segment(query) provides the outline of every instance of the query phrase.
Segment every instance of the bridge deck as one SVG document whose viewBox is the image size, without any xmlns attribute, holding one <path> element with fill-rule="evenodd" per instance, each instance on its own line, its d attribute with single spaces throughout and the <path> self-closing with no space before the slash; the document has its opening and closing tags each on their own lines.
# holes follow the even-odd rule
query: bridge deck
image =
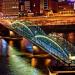
<svg viewBox="0 0 75 75">
<path fill-rule="evenodd" d="M 75 24 L 75 16 L 49 16 L 51 17 L 43 16 L 44 17 L 39 16 L 37 17 L 27 17 L 13 18 L 14 19 L 10 18 L 2 18 L 4 19 L 0 18 L 0 22 L 2 20 L 8 20 L 12 22 L 16 20 L 21 20 L 22 22 L 22 20 L 26 21 L 30 21 L 35 24 L 40 26 L 43 25 L 68 25 Z"/>
</svg>

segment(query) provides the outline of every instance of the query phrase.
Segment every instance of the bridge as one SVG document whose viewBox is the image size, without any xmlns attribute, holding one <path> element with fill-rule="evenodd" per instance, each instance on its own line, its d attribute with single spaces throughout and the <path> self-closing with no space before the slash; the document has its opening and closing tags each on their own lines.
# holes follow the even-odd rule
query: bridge
<svg viewBox="0 0 75 75">
<path fill-rule="evenodd" d="M 26 21 L 27 22 L 31 24 L 31 22 L 34 26 L 35 25 L 39 26 L 44 29 L 46 33 L 53 32 L 51 31 L 60 32 L 65 32 L 63 31 L 68 32 L 75 31 L 74 27 L 75 29 L 75 16 L 73 15 L 71 16 L 48 16 L 50 17 L 46 16 L 42 16 L 30 17 L 23 17 L 9 18 L 11 17 L 7 18 L 9 17 L 4 17 L 0 18 L 0 23 L 2 21 L 3 22 L 5 20 L 9 20 L 7 21 L 14 22 L 16 20 Z"/>
<path fill-rule="evenodd" d="M 33 25 L 29 25 L 31 24 L 23 21 L 15 21 L 11 23 L 6 21 L 5 24 L 3 22 L 3 26 L 4 26 L 9 29 L 15 32 L 21 36 L 23 36 L 23 37 L 28 39 L 29 40 L 34 44 L 39 47 L 53 57 L 58 60 L 60 60 L 60 62 L 65 62 L 63 63 L 67 64 L 71 63 L 69 58 L 70 50 L 71 49 L 75 49 L 73 45 L 72 47 L 72 44 L 71 44 L 63 38 L 62 38 L 59 36 L 54 36 L 51 34 L 52 35 L 47 35 L 39 26 L 35 25 L 31 26 Z M 59 39 L 61 41 L 59 41 L 56 40 Z M 59 42 L 62 41 L 64 42 L 61 43 Z M 2 22 L 1 23 L 2 25 Z"/>
<path fill-rule="evenodd" d="M 69 16 L 62 16 L 58 15 L 60 16 L 48 16 L 50 17 L 46 16 L 42 16 L 28 17 L 15 17 L 17 18 L 4 17 L 0 18 L 0 21 L 4 20 L 8 20 L 12 22 L 16 20 L 29 21 L 39 26 L 44 25 L 42 26 L 53 25 L 74 25 L 75 23 L 75 15 Z"/>
</svg>

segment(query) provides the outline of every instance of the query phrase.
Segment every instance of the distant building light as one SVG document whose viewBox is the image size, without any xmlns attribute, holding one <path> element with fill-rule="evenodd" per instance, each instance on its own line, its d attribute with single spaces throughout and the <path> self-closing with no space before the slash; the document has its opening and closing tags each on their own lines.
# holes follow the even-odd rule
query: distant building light
<svg viewBox="0 0 75 75">
<path fill-rule="evenodd" d="M 13 10 L 14 9 L 18 8 L 18 6 L 12 6 Z"/>
<path fill-rule="evenodd" d="M 75 0 L 66 0 L 69 2 L 75 2 Z"/>
<path fill-rule="evenodd" d="M 35 7 L 35 5 L 36 7 L 35 2 L 33 6 Z"/>
<path fill-rule="evenodd" d="M 66 0 L 58 0 L 58 2 L 62 2 Z"/>
</svg>

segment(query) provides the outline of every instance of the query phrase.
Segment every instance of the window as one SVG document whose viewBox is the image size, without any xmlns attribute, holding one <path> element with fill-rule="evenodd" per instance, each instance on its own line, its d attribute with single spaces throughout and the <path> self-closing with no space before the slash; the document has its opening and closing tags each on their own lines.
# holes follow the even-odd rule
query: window
<svg viewBox="0 0 75 75">
<path fill-rule="evenodd" d="M 44 0 L 44 9 L 48 9 L 48 0 Z"/>
</svg>

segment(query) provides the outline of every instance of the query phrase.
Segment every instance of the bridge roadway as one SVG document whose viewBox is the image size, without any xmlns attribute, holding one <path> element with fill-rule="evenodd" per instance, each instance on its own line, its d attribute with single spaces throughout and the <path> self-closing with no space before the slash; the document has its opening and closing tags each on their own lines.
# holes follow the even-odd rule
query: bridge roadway
<svg viewBox="0 0 75 75">
<path fill-rule="evenodd" d="M 47 25 L 45 26 L 50 25 L 70 25 L 75 24 L 75 16 L 48 16 L 50 17 L 46 16 L 37 16 L 33 17 L 24 17 L 10 18 L 11 17 L 8 18 L 4 17 L 0 18 L 0 21 L 7 20 L 11 21 L 12 22 L 16 20 L 27 21 L 29 21 L 35 24 L 40 26 L 41 25 L 45 25 L 43 26 Z"/>
<path fill-rule="evenodd" d="M 26 21 L 28 22 L 32 25 L 36 25 L 41 27 L 42 29 L 43 27 L 43 31 L 44 29 L 46 33 L 53 32 L 69 32 L 74 31 L 75 33 L 75 16 L 53 16 L 49 17 L 45 16 L 37 16 L 35 17 L 26 17 L 12 18 L 0 18 L 0 22 L 2 23 L 2 22 L 6 24 L 5 21 L 6 20 L 10 22 L 14 22 L 15 20 Z M 7 21 L 7 23 L 8 23 L 8 22 Z M 33 24 L 31 24 L 31 23 L 32 23 Z"/>
</svg>

